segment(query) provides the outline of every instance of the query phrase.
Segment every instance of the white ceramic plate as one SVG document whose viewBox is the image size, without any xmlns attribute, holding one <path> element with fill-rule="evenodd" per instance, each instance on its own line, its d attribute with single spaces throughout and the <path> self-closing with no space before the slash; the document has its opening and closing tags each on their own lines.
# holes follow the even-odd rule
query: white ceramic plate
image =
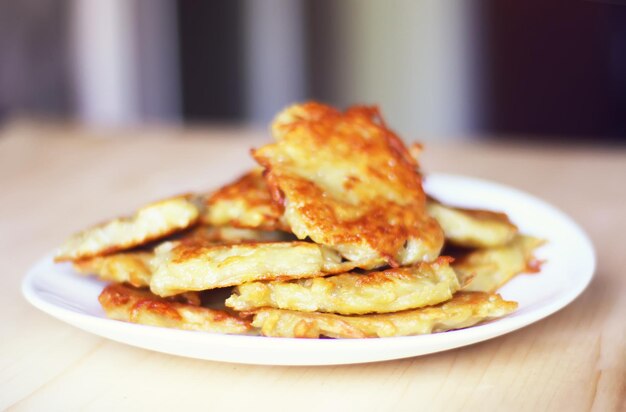
<svg viewBox="0 0 626 412">
<path fill-rule="evenodd" d="M 96 298 L 104 286 L 102 282 L 76 275 L 68 264 L 53 264 L 51 257 L 44 258 L 30 270 L 23 282 L 22 291 L 27 300 L 42 311 L 89 332 L 117 341 L 147 349 L 193 358 L 240 363 L 278 365 L 320 365 L 357 363 L 379 361 L 417 356 L 451 349 L 490 339 L 526 326 L 559 310 L 575 299 L 587 286 L 592 278 L 595 266 L 595 258 L 592 245 L 582 230 L 569 218 L 560 211 L 540 200 L 517 190 L 485 181 L 459 176 L 434 174 L 427 177 L 426 188 L 429 193 L 445 202 L 460 206 L 484 208 L 505 211 L 524 233 L 547 239 L 548 243 L 537 252 L 537 258 L 547 261 L 538 275 L 519 275 L 499 291 L 504 298 L 519 302 L 518 310 L 507 317 L 485 324 L 461 330 L 422 336 L 373 339 L 317 340 L 225 335 L 168 329 L 127 323 L 106 319 Z"/>
</svg>

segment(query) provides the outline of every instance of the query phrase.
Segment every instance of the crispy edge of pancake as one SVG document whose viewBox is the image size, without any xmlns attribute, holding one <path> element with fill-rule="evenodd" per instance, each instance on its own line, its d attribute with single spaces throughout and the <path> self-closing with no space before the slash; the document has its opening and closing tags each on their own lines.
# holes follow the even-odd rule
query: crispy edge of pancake
<svg viewBox="0 0 626 412">
<path fill-rule="evenodd" d="M 252 325 L 260 329 L 263 336 L 298 338 L 318 338 L 322 336 L 334 338 L 364 338 L 408 336 L 435 333 L 464 328 L 507 315 L 517 309 L 517 303 L 503 300 L 500 295 L 475 292 L 459 292 L 451 300 L 434 306 L 386 314 L 350 316 L 313 312 L 303 312 L 269 308 L 255 310 Z"/>
<path fill-rule="evenodd" d="M 104 281 L 122 283 L 127 283 L 135 287 L 145 287 L 149 286 L 152 273 L 150 265 L 150 261 L 153 257 L 152 251 L 144 250 L 121 252 L 109 255 L 80 260 L 72 263 L 75 270 L 84 275 L 94 275 Z"/>
<path fill-rule="evenodd" d="M 153 271 L 150 263 L 154 256 L 154 248 L 158 243 L 150 247 L 146 246 L 137 249 L 84 259 L 72 262 L 74 269 L 84 275 L 94 275 L 103 281 L 123 283 L 127 283 L 136 287 L 149 287 Z M 172 239 L 200 239 L 217 244 L 233 244 L 254 241 L 275 241 L 285 238 L 286 234 L 282 232 L 274 232 L 228 227 L 210 227 L 200 226 L 167 238 Z"/>
<path fill-rule="evenodd" d="M 289 231 L 289 226 L 284 222 L 281 208 L 273 201 L 266 183 L 262 175 L 262 168 L 255 168 L 233 182 L 222 187 L 204 198 L 205 208 L 201 218 L 203 224 L 214 226 L 220 226 L 227 225 L 242 228 Z"/>
<path fill-rule="evenodd" d="M 58 250 L 55 257 L 55 261 L 80 260 L 96 256 L 100 256 L 140 246 L 188 228 L 195 224 L 199 219 L 200 211 L 196 197 L 192 195 L 182 195 L 151 203 L 139 209 L 130 217 L 117 218 L 77 233 L 70 237 Z"/>
<path fill-rule="evenodd" d="M 164 242 L 155 249 L 155 256 L 151 262 L 153 273 L 150 286 L 151 291 L 160 296 L 168 296 L 188 291 L 197 291 L 239 285 L 246 282 L 262 280 L 291 279 L 320 276 L 348 271 L 354 268 L 354 263 L 343 262 L 339 254 L 325 247 L 314 243 L 298 241 L 290 242 L 245 242 L 229 245 L 218 245 L 202 240 L 184 239 L 180 241 Z"/>
<path fill-rule="evenodd" d="M 238 316 L 222 310 L 211 309 L 186 303 L 182 303 L 175 300 L 157 297 L 148 291 L 118 284 L 112 284 L 104 288 L 98 299 L 107 316 L 112 319 L 139 324 L 187 330 L 229 334 L 249 334 L 253 332 L 249 321 Z"/>
<path fill-rule="evenodd" d="M 500 246 L 509 243 L 518 233 L 517 227 L 511 222 L 506 214 L 485 210 L 460 208 L 446 205 L 430 197 L 427 202 L 427 212 L 436 219 L 443 230 L 446 241 L 458 246 L 483 248 Z"/>
<path fill-rule="evenodd" d="M 256 282 L 244 283 L 236 288 L 233 295 L 226 300 L 226 305 L 238 311 L 249 311 L 263 307 L 268 307 L 309 312 L 327 312 L 347 315 L 373 313 L 386 313 L 432 305 L 451 299 L 453 295 L 460 287 L 456 274 L 449 265 L 451 258 L 441 257 L 431 263 L 422 262 L 413 267 L 394 268 L 366 273 L 346 273 L 332 276 L 286 281 Z"/>
<path fill-rule="evenodd" d="M 359 267 L 369 269 L 388 264 L 395 267 L 433 259 L 438 256 L 443 244 L 443 234 L 437 222 L 426 213 L 421 177 L 415 170 L 417 165 L 400 139 L 385 124 L 375 107 L 354 106 L 343 113 L 319 103 L 310 102 L 291 106 L 278 114 L 271 127 L 276 141 L 253 151 L 253 156 L 265 169 L 264 175 L 276 203 L 284 206 L 286 220 L 298 238 L 310 237 L 313 241 L 336 249 L 347 259 L 358 263 Z M 372 192 L 373 188 L 381 188 L 379 193 Z"/>
<path fill-rule="evenodd" d="M 469 277 L 473 278 L 462 290 L 493 293 L 500 288 L 515 276 L 521 273 L 535 273 L 539 271 L 541 263 L 534 256 L 534 251 L 546 242 L 541 239 L 524 235 L 517 235 L 512 241 L 505 245 L 492 248 L 474 250 L 456 260 L 452 265 L 463 284 Z"/>
</svg>

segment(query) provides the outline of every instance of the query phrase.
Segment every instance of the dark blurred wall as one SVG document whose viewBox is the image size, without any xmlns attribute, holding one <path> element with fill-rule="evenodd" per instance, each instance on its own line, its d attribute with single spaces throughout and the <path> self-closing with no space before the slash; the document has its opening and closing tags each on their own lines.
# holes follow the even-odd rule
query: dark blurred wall
<svg viewBox="0 0 626 412">
<path fill-rule="evenodd" d="M 485 72 L 487 89 L 486 112 L 483 128 L 490 134 L 509 134 L 567 136 L 626 140 L 626 2 L 576 1 L 555 0 L 549 1 L 536 0 L 514 1 L 489 0 L 484 3 L 484 38 L 486 43 Z"/>
<path fill-rule="evenodd" d="M 73 110 L 71 82 L 71 73 L 69 57 L 69 13 L 71 2 L 60 0 L 41 1 L 37 0 L 22 0 L 18 1 L 0 0 L 0 120 L 7 115 L 32 114 L 51 116 L 66 116 Z"/>
<path fill-rule="evenodd" d="M 346 54 L 341 44 L 341 19 L 340 8 L 337 2 L 333 0 L 316 0 L 305 2 L 305 14 L 306 36 L 308 79 L 307 92 L 311 99 L 315 99 L 332 103 L 340 99 L 338 93 L 341 88 L 340 77 L 333 69 L 340 65 Z"/>
<path fill-rule="evenodd" d="M 259 1 L 247 0 L 219 0 L 208 2 L 177 1 L 172 3 L 132 0 L 138 7 L 126 7 L 122 1 L 112 8 L 129 18 L 103 21 L 100 15 L 79 25 L 84 32 L 71 32 L 76 23 L 76 6 L 98 12 L 93 2 L 0 0 L 0 118 L 13 114 L 35 114 L 92 119 L 81 114 L 86 105 L 75 97 L 87 94 L 96 107 L 102 100 L 101 95 L 85 93 L 90 85 L 103 85 L 102 76 L 111 72 L 103 63 L 128 62 L 132 88 L 142 99 L 135 121 L 177 119 L 180 111 L 184 121 L 254 121 L 280 109 L 283 100 L 318 99 L 338 104 L 387 102 L 393 115 L 407 108 L 417 113 L 409 118 L 416 130 L 433 117 L 438 123 L 451 124 L 455 113 L 450 103 L 462 94 L 457 86 L 472 85 L 475 92 L 468 104 L 479 130 L 465 127 L 458 134 L 538 136 L 545 139 L 574 138 L 591 140 L 600 138 L 626 141 L 626 0 L 601 1 L 529 0 L 519 1 L 487 0 L 464 3 L 431 3 L 394 2 L 394 8 L 374 1 L 288 0 Z M 134 44 L 129 55 L 116 46 L 107 53 L 88 45 L 77 61 L 71 42 L 117 29 L 121 45 Z M 479 24 L 466 35 L 476 37 L 475 46 L 447 50 L 451 42 L 437 43 L 437 38 L 458 36 L 454 29 L 478 14 Z M 461 83 L 432 82 L 429 75 L 454 71 L 471 74 Z M 436 59 L 444 51 L 456 57 L 466 50 L 478 63 L 474 74 L 464 59 Z M 81 67 L 101 69 L 95 76 L 79 76 Z M 428 66 L 429 61 L 439 62 L 423 72 L 395 68 Z M 409 97 L 419 96 L 426 100 L 425 107 L 417 107 Z M 453 93 L 437 105 L 428 99 L 444 96 L 446 90 Z M 98 87 L 98 92 L 109 93 L 112 87 Z M 429 18 L 428 11 L 439 17 L 437 21 Z M 164 91 L 156 86 L 168 82 Z M 75 80 L 88 78 L 87 85 Z M 170 105 L 157 102 L 177 100 Z M 378 61 L 389 62 L 373 68 Z M 117 81 L 118 90 L 126 88 Z"/>
<path fill-rule="evenodd" d="M 538 136 L 545 139 L 557 139 L 561 136 L 583 139 L 603 138 L 620 140 L 626 138 L 626 1 L 605 2 L 601 1 L 532 0 L 518 1 L 486 0 L 471 2 L 467 18 L 476 12 L 480 20 L 477 37 L 480 43 L 474 51 L 478 65 L 475 102 L 479 135 L 509 135 Z M 184 111 L 186 119 L 245 119 L 246 96 L 245 21 L 243 16 L 247 1 L 239 0 L 234 2 L 222 1 L 203 3 L 178 1 Z M 373 6 L 357 2 L 339 4 L 329 0 L 306 0 L 302 2 L 305 58 L 305 88 L 307 97 L 332 102 L 352 102 L 354 97 L 342 95 L 342 69 L 354 64 L 349 60 L 354 54 L 345 38 L 357 8 Z M 390 60 L 391 64 L 402 64 L 407 61 L 396 47 L 397 59 Z M 390 36 L 405 36 L 404 32 L 392 26 Z"/>
<path fill-rule="evenodd" d="M 243 5 L 241 0 L 200 2 L 177 0 L 179 36 L 180 71 L 181 79 L 182 109 L 184 118 L 192 121 L 215 120 L 242 120 L 245 113 L 243 90 L 245 83 L 243 31 Z"/>
</svg>

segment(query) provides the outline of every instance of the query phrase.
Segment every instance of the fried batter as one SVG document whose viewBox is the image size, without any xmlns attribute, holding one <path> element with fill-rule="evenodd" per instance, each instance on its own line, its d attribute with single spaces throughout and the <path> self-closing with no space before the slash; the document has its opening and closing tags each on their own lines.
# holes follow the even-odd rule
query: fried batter
<svg viewBox="0 0 626 412">
<path fill-rule="evenodd" d="M 117 284 L 113 284 L 106 287 L 99 296 L 99 300 L 107 316 L 112 319 L 146 325 L 188 330 L 230 334 L 250 334 L 252 329 L 248 321 L 225 311 L 206 308 L 186 303 L 177 302 L 176 300 L 157 297 L 146 290 L 137 289 L 132 287 Z"/>
<path fill-rule="evenodd" d="M 265 169 L 265 177 L 275 202 L 283 206 L 285 219 L 294 234 L 300 239 L 310 237 L 314 242 L 331 247 L 362 268 L 370 269 L 386 264 L 396 267 L 434 259 L 438 255 L 443 243 L 443 234 L 437 222 L 427 215 L 421 177 L 416 171 L 416 163 L 398 137 L 386 127 L 377 109 L 371 107 L 355 106 L 342 113 L 330 107 L 316 103 L 307 103 L 289 107 L 278 115 L 272 126 L 273 134 L 277 142 L 253 151 L 253 156 Z"/>
<path fill-rule="evenodd" d="M 162 296 L 168 296 L 186 291 L 196 291 L 236 285 L 257 280 L 291 279 L 320 276 L 326 274 L 341 273 L 351 269 L 355 266 L 348 262 L 343 262 L 339 254 L 323 246 L 308 242 L 265 242 L 243 243 L 231 245 L 218 245 L 201 240 L 191 239 L 173 242 L 166 242 L 155 249 L 155 257 L 152 261 L 154 272 L 150 287 L 153 293 Z"/>
<path fill-rule="evenodd" d="M 86 275 L 94 275 L 102 280 L 111 282 L 126 283 L 136 287 L 149 287 L 152 274 L 152 269 L 150 262 L 154 256 L 154 247 L 145 247 L 124 252 L 119 252 L 103 256 L 98 256 L 73 262 L 74 268 L 80 273 Z M 264 241 L 279 240 L 285 237 L 285 233 L 226 227 L 198 227 L 175 236 L 176 240 L 189 239 L 203 240 L 216 244 L 232 244 L 253 241 Z"/>
<path fill-rule="evenodd" d="M 454 268 L 462 282 L 466 277 L 474 277 L 463 290 L 486 292 L 491 293 L 496 291 L 516 275 L 525 272 L 538 272 L 540 264 L 534 257 L 533 253 L 535 249 L 542 245 L 545 241 L 529 236 L 519 235 L 506 245 L 473 251 L 452 263 Z"/>
<path fill-rule="evenodd" d="M 501 246 L 511 241 L 518 232 L 517 228 L 508 218 L 506 214 L 484 210 L 457 208 L 443 204 L 433 199 L 428 199 L 427 204 L 428 213 L 437 220 L 443 230 L 446 241 L 458 246 L 469 247 L 480 247 L 480 248 Z"/>
<path fill-rule="evenodd" d="M 498 295 L 475 292 L 459 292 L 449 301 L 434 306 L 386 314 L 350 316 L 313 312 L 304 312 L 267 308 L 256 311 L 252 325 L 261 329 L 262 335 L 277 337 L 316 338 L 323 336 L 334 338 L 361 338 L 407 336 L 440 332 L 472 326 L 478 323 L 507 315 L 516 309 L 518 303 L 504 300 Z"/>
<path fill-rule="evenodd" d="M 373 313 L 385 313 L 433 305 L 450 299 L 460 286 L 456 275 L 449 265 L 450 258 L 441 257 L 431 264 L 423 262 L 412 267 L 396 268 L 364 274 L 348 273 L 325 277 L 287 281 L 257 282 L 245 283 L 237 287 L 234 294 L 226 301 L 226 305 L 238 311 L 249 311 L 263 307 L 270 307 L 308 312 L 329 312 L 347 315 Z"/>
<path fill-rule="evenodd" d="M 218 226 L 228 225 L 243 228 L 270 230 L 280 229 L 288 231 L 288 226 L 282 221 L 282 210 L 271 198 L 268 188 L 263 178 L 261 169 L 256 169 L 247 173 L 236 181 L 221 188 L 206 198 L 205 203 L 206 207 L 202 217 L 202 222 L 207 225 Z"/>
<path fill-rule="evenodd" d="M 200 211 L 193 196 L 185 195 L 170 198 L 149 204 L 140 209 L 131 217 L 118 218 L 77 233 L 67 240 L 58 251 L 54 261 L 79 260 L 133 248 L 167 236 L 187 228 L 195 224 L 199 220 Z"/>
<path fill-rule="evenodd" d="M 152 273 L 149 263 L 153 256 L 152 251 L 146 250 L 140 250 L 138 251 L 120 252 L 104 256 L 98 256 L 91 258 L 73 262 L 73 267 L 80 273 L 86 275 L 96 275 L 99 279 L 110 282 L 127 283 L 136 287 L 145 287 L 149 286 Z"/>
</svg>

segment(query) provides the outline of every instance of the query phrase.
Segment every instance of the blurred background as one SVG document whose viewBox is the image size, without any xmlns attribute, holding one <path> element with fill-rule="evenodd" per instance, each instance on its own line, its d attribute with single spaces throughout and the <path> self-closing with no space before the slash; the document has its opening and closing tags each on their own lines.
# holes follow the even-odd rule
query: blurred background
<svg viewBox="0 0 626 412">
<path fill-rule="evenodd" d="M 25 117 L 106 127 L 151 124 L 240 124 L 265 126 L 279 109 L 294 101 L 314 99 L 343 107 L 353 103 L 379 104 L 390 125 L 408 139 L 455 139 L 490 136 L 499 138 L 597 142 L 626 142 L 626 1 L 566 1 L 562 0 L 486 1 L 264 0 L 185 1 L 151 0 L 20 0 L 0 0 L 0 125 Z"/>
</svg>

